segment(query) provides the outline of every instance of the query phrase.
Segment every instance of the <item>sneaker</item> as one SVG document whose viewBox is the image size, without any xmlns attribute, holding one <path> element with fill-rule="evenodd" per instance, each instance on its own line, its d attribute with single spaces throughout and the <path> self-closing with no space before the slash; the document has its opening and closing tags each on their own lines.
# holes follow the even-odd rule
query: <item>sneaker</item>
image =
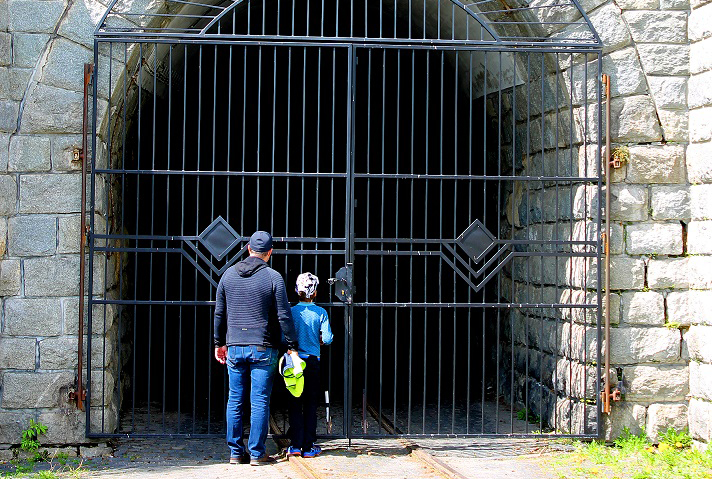
<svg viewBox="0 0 712 479">
<path fill-rule="evenodd" d="M 268 455 L 265 455 L 259 458 L 251 457 L 250 461 L 250 465 L 253 466 L 259 466 L 264 465 L 271 464 L 276 462 L 276 459 Z"/>
<path fill-rule="evenodd" d="M 286 451 L 286 457 L 299 456 L 303 455 L 301 449 L 291 446 L 289 446 Z"/>
<path fill-rule="evenodd" d="M 320 455 L 322 451 L 320 447 L 317 445 L 313 445 L 311 449 L 303 452 L 302 457 L 307 458 L 312 458 Z"/>
<path fill-rule="evenodd" d="M 229 463 L 232 464 L 246 464 L 250 463 L 250 457 L 248 453 L 245 453 L 238 457 L 230 457 Z"/>
</svg>

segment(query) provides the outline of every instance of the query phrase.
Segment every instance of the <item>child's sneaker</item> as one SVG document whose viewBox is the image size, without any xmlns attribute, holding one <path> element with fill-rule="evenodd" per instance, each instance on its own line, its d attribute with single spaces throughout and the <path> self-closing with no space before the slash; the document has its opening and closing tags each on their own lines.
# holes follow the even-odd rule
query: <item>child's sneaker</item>
<svg viewBox="0 0 712 479">
<path fill-rule="evenodd" d="M 301 449 L 291 446 L 289 446 L 286 451 L 286 457 L 299 456 L 303 455 Z"/>
<path fill-rule="evenodd" d="M 317 445 L 313 445 L 311 449 L 307 451 L 304 451 L 302 455 L 305 458 L 312 458 L 320 455 L 322 451 L 320 447 Z"/>
</svg>

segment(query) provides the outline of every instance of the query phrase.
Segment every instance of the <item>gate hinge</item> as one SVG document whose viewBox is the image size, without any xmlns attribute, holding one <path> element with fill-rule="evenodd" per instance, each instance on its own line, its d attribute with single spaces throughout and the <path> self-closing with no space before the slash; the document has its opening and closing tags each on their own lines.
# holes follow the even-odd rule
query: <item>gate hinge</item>
<svg viewBox="0 0 712 479">
<path fill-rule="evenodd" d="M 72 163 L 74 163 L 81 164 L 84 160 L 84 153 L 82 148 L 75 147 L 72 151 L 73 155 Z"/>
<path fill-rule="evenodd" d="M 80 400 L 82 404 L 86 399 L 86 389 L 83 389 L 79 392 L 78 392 L 74 390 L 70 390 L 69 395 L 69 399 L 72 401 L 79 402 Z"/>
</svg>

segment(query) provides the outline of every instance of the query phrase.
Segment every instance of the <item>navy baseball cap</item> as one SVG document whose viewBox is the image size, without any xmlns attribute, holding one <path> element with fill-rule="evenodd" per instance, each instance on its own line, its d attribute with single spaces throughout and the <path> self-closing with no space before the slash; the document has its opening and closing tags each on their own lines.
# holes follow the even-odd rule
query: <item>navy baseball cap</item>
<svg viewBox="0 0 712 479">
<path fill-rule="evenodd" d="M 256 231 L 251 237 L 249 243 L 250 248 L 255 252 L 264 253 L 270 251 L 272 248 L 272 237 L 269 232 L 261 231 Z"/>
</svg>

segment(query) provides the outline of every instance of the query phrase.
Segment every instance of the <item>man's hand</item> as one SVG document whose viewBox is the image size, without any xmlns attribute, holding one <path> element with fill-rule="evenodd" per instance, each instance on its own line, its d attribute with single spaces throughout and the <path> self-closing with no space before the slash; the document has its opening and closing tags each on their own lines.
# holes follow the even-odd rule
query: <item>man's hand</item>
<svg viewBox="0 0 712 479">
<path fill-rule="evenodd" d="M 224 364 L 226 363 L 227 351 L 227 346 L 220 346 L 222 347 L 217 347 L 216 346 L 214 356 L 215 354 L 215 358 L 220 364 Z"/>
</svg>

